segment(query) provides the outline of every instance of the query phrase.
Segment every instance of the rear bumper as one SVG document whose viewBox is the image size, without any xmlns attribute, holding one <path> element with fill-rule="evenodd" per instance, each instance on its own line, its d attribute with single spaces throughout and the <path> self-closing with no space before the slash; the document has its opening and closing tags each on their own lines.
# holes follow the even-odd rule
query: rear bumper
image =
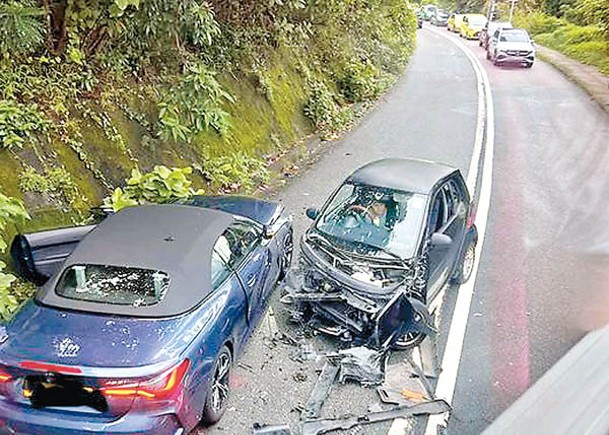
<svg viewBox="0 0 609 435">
<path fill-rule="evenodd" d="M 27 412 L 19 406 L 12 405 L 0 399 L 0 435 L 84 435 L 104 433 L 110 435 L 130 435 L 141 434 L 170 435 L 186 435 L 175 414 L 158 415 L 137 413 L 129 413 L 115 420 L 97 420 L 86 414 L 76 417 L 71 413 L 62 413 L 61 411 L 47 412 L 43 410 L 27 409 Z"/>
</svg>

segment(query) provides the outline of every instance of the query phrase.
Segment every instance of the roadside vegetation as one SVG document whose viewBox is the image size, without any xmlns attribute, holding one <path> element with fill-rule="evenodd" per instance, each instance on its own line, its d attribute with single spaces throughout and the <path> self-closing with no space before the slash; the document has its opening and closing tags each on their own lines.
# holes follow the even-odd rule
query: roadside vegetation
<svg viewBox="0 0 609 435">
<path fill-rule="evenodd" d="M 528 12 L 519 12 L 514 19 L 514 24 L 527 29 L 538 43 L 558 51 L 583 63 L 597 67 L 602 72 L 609 75 L 609 1 L 576 0 L 570 3 L 563 4 L 554 15 L 550 14 L 552 9 L 548 8 L 544 11 L 538 9 Z"/>
<path fill-rule="evenodd" d="M 404 69 L 414 48 L 416 21 L 412 8 L 401 0 L 0 0 L 0 238 L 0 251 L 0 315 L 6 317 L 29 292 L 15 286 L 14 277 L 7 272 L 6 244 L 17 231 L 28 231 L 84 223 L 90 220 L 90 209 L 101 204 L 113 210 L 148 201 L 161 202 L 205 189 L 209 192 L 251 192 L 269 180 L 268 164 L 315 132 L 330 138 L 349 128 L 358 112 L 388 89 Z"/>
</svg>

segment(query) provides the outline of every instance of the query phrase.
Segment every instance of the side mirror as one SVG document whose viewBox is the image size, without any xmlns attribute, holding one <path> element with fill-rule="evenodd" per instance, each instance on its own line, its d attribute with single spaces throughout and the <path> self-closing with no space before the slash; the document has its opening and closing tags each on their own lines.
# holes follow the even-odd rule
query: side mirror
<svg viewBox="0 0 609 435">
<path fill-rule="evenodd" d="M 264 226 L 263 231 L 263 236 L 264 238 L 269 240 L 273 238 L 280 230 L 282 227 L 283 223 L 281 220 L 272 225 L 268 225 Z"/>
<path fill-rule="evenodd" d="M 313 208 L 308 208 L 306 211 L 306 215 L 309 219 L 313 220 L 317 219 L 317 218 L 319 214 L 319 210 L 316 208 L 315 208 L 311 207 Z"/>
<path fill-rule="evenodd" d="M 434 246 L 446 246 L 450 245 L 453 241 L 451 237 L 445 234 L 436 232 L 432 234 L 431 239 L 431 245 Z"/>
</svg>

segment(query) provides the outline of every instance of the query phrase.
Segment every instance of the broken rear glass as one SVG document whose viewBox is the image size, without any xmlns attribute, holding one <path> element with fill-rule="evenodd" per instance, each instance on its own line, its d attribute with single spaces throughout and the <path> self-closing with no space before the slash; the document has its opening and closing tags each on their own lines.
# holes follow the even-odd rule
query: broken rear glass
<svg viewBox="0 0 609 435">
<path fill-rule="evenodd" d="M 55 290 L 58 295 L 67 298 L 83 301 L 118 305 L 147 306 L 156 304 L 162 300 L 168 287 L 170 279 L 168 275 L 161 271 L 137 268 L 88 264 L 90 265 L 74 265 L 65 270 Z"/>
<path fill-rule="evenodd" d="M 367 247 L 377 251 L 404 259 L 412 257 L 416 250 L 423 221 L 427 199 L 425 195 L 371 186 L 360 186 L 347 183 L 340 188 L 324 210 L 316 226 L 316 230 L 339 241 L 346 242 L 347 246 L 353 242 Z M 358 248 L 352 245 L 353 251 Z"/>
</svg>

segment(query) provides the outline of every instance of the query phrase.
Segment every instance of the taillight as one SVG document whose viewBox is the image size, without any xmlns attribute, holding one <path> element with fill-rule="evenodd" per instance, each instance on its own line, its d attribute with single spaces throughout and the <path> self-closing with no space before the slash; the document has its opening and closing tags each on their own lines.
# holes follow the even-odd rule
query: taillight
<svg viewBox="0 0 609 435">
<path fill-rule="evenodd" d="M 110 397 L 114 396 L 125 397 L 134 397 L 138 396 L 148 399 L 161 399 L 169 397 L 179 389 L 189 366 L 189 360 L 187 359 L 173 368 L 149 380 L 137 383 L 131 383 L 118 386 L 112 385 L 108 385 L 100 389 L 104 396 Z"/>
<path fill-rule="evenodd" d="M 466 227 L 468 230 L 473 227 L 475 221 L 476 209 L 476 204 L 472 201 L 470 204 L 469 213 L 466 222 Z"/>
<path fill-rule="evenodd" d="M 0 369 L 0 383 L 4 383 L 8 382 L 12 380 L 12 376 L 6 372 L 4 370 Z"/>
</svg>

